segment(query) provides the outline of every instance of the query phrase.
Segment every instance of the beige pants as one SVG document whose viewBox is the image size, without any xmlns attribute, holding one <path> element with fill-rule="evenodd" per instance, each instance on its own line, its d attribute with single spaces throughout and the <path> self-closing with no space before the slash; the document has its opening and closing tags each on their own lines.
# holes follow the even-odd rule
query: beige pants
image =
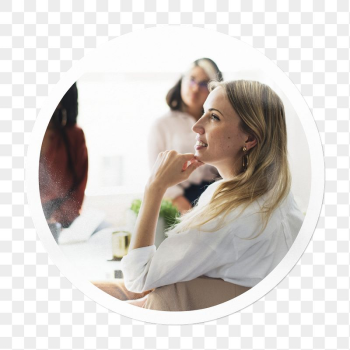
<svg viewBox="0 0 350 350">
<path fill-rule="evenodd" d="M 223 281 L 222 279 L 214 279 L 203 276 L 190 281 L 177 283 L 157 288 L 153 290 L 142 293 L 134 293 L 127 290 L 122 279 L 102 282 L 93 282 L 93 284 L 102 290 L 118 299 L 123 300 L 131 304 L 148 309 L 166 311 L 188 311 L 202 309 L 217 305 L 230 300 L 249 290 L 250 288 Z"/>
<path fill-rule="evenodd" d="M 92 281 L 93 284 L 100 289 L 110 295 L 118 299 L 129 303 L 138 306 L 143 307 L 143 306 L 147 299 L 148 294 L 152 292 L 152 290 L 141 293 L 134 293 L 126 289 L 123 279 L 113 279 L 115 280 L 99 281 Z"/>
</svg>

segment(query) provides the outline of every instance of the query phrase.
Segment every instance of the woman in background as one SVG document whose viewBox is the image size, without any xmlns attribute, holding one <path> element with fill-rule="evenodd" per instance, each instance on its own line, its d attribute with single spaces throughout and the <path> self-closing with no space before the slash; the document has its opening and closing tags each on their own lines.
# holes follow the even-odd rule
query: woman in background
<svg viewBox="0 0 350 350">
<path fill-rule="evenodd" d="M 168 93 L 166 99 L 168 105 L 170 109 L 164 116 L 160 118 L 152 125 L 149 136 L 148 149 L 150 167 L 153 167 L 159 153 L 168 150 L 175 150 L 181 153 L 188 153 L 193 151 L 193 146 L 194 136 L 192 131 L 192 127 L 195 123 L 203 114 L 203 105 L 209 93 L 208 84 L 210 80 L 222 81 L 222 74 L 214 61 L 208 58 L 202 58 L 193 62 L 189 70 L 185 73 Z M 174 205 L 183 213 L 192 208 L 193 203 L 197 200 L 206 187 L 215 180 L 218 176 L 216 169 L 208 165 L 200 168 L 185 181 L 167 189 L 165 197 L 171 199 Z"/>
<path fill-rule="evenodd" d="M 68 227 L 80 213 L 84 197 L 84 192 L 86 187 L 88 171 L 88 156 L 84 133 L 82 129 L 77 126 L 78 106 L 78 90 L 75 82 L 64 96 L 58 105 L 50 121 L 43 140 L 40 156 L 39 171 L 39 186 L 42 205 L 45 216 L 49 224 L 59 224 L 64 228 Z"/>
</svg>

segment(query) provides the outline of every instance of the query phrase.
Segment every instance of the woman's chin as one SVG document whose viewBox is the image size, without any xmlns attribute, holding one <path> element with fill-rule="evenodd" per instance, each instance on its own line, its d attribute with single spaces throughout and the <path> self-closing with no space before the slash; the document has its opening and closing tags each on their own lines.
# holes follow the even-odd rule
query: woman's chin
<svg viewBox="0 0 350 350">
<path fill-rule="evenodd" d="M 195 158 L 201 162 L 207 164 L 208 164 L 206 159 L 205 158 L 200 152 L 196 151 L 195 154 Z"/>
</svg>

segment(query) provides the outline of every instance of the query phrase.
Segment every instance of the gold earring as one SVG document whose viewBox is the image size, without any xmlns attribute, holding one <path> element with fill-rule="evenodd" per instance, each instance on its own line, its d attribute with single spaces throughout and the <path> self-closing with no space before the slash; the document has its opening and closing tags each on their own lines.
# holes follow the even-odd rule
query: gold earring
<svg viewBox="0 0 350 350">
<path fill-rule="evenodd" d="M 243 153 L 242 162 L 243 171 L 246 171 L 248 166 L 249 161 L 247 151 L 246 145 L 245 147 L 244 145 L 243 150 L 242 148 L 244 155 Z"/>
</svg>

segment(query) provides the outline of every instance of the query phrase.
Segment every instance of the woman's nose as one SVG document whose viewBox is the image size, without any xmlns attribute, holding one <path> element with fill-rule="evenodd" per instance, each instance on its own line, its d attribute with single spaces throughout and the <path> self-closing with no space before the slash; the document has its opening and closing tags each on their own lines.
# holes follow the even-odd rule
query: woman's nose
<svg viewBox="0 0 350 350">
<path fill-rule="evenodd" d="M 192 81 L 190 85 L 192 91 L 194 92 L 198 92 L 199 88 L 198 83 L 196 81 Z"/>
<path fill-rule="evenodd" d="M 200 122 L 200 120 L 199 120 L 193 125 L 192 129 L 195 133 L 202 134 L 204 134 L 204 129 Z"/>
</svg>

